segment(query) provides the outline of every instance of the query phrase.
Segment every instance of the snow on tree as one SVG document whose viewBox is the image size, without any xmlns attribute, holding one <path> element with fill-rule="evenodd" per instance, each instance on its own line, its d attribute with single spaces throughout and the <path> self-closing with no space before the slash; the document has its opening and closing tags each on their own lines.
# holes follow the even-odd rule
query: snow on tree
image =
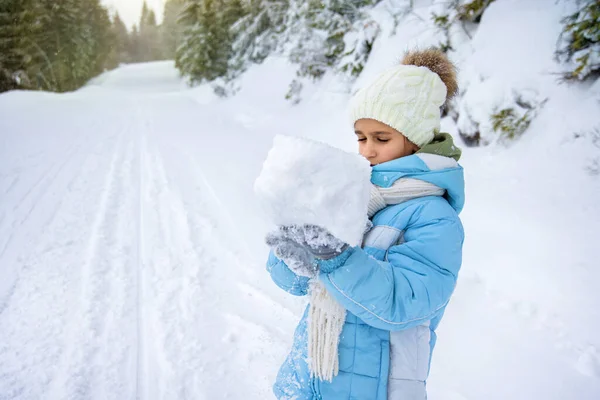
<svg viewBox="0 0 600 400">
<path fill-rule="evenodd" d="M 568 65 L 569 69 L 564 76 L 568 79 L 577 79 L 582 80 L 592 76 L 597 76 L 600 71 L 600 3 L 596 0 L 579 1 L 581 5 L 578 11 L 568 16 L 563 20 L 564 26 L 557 51 L 557 56 L 558 60 Z"/>
<path fill-rule="evenodd" d="M 192 0 L 187 2 L 178 21 L 185 26 L 181 43 L 177 50 L 176 57 L 176 65 L 184 75 L 188 76 L 192 82 L 210 81 L 223 76 L 227 73 L 230 49 L 227 30 L 222 24 L 222 14 L 218 12 L 219 3 L 214 0 Z"/>
<path fill-rule="evenodd" d="M 65 0 L 58 2 L 47 0 L 0 0 L 0 91 L 17 88 L 40 89 L 54 91 L 64 91 L 73 90 L 81 86 L 92 77 L 103 71 L 116 65 L 116 58 L 112 49 L 114 39 L 107 10 L 101 6 L 99 0 Z"/>
</svg>

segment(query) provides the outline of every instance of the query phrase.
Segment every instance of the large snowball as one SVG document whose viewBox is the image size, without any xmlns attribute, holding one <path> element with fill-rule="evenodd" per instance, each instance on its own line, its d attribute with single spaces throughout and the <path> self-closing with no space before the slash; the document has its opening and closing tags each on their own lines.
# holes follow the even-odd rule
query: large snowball
<svg viewBox="0 0 600 400">
<path fill-rule="evenodd" d="M 371 169 L 368 161 L 359 155 L 346 152 L 323 143 L 301 138 L 277 135 L 274 139 L 274 144 L 265 161 L 261 172 L 254 185 L 255 192 L 272 222 L 277 225 L 296 224 L 313 224 L 323 226 L 335 236 L 353 246 L 360 245 L 368 218 L 367 212 L 370 195 L 370 181 Z"/>
</svg>

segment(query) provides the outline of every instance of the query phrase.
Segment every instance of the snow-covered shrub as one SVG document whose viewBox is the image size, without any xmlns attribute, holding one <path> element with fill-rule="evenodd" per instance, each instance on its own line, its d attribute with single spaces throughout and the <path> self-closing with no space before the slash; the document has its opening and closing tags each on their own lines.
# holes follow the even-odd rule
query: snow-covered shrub
<svg viewBox="0 0 600 400">
<path fill-rule="evenodd" d="M 445 39 L 438 47 L 443 51 L 447 52 L 454 49 L 452 43 L 452 35 L 451 31 L 453 27 L 460 26 L 462 30 L 466 32 L 469 30 L 465 25 L 475 25 L 479 23 L 483 14 L 486 9 L 494 0 L 454 0 L 448 1 L 444 0 L 440 0 L 436 2 L 437 9 L 431 12 L 431 18 L 435 26 L 443 35 Z"/>
<path fill-rule="evenodd" d="M 573 138 L 577 140 L 582 139 L 591 143 L 595 147 L 600 150 L 600 127 L 595 127 L 590 129 L 577 132 L 573 133 Z"/>
<path fill-rule="evenodd" d="M 496 113 L 491 116 L 494 131 L 498 133 L 504 137 L 512 140 L 521 135 L 528 127 L 531 121 L 530 110 L 523 112 L 520 110 L 516 110 L 513 108 L 505 108 Z"/>
<path fill-rule="evenodd" d="M 298 104 L 301 100 L 301 99 L 300 95 L 303 87 L 302 81 L 301 83 L 298 79 L 294 79 L 290 84 L 288 92 L 286 94 L 285 98 L 290 101 L 294 104 Z"/>
<path fill-rule="evenodd" d="M 485 10 L 494 0 L 472 0 L 468 1 L 464 1 L 459 4 L 456 10 L 458 19 L 471 22 L 479 23 L 483 14 Z"/>
<path fill-rule="evenodd" d="M 439 44 L 439 48 L 445 53 L 452 49 L 450 38 L 450 29 L 452 25 L 453 21 L 451 18 L 450 14 L 438 14 L 434 12 L 432 14 L 432 19 L 434 24 L 439 31 L 443 33 L 445 40 L 444 42 Z"/>
<path fill-rule="evenodd" d="M 592 151 L 586 161 L 584 168 L 589 174 L 595 176 L 600 175 L 600 127 L 597 126 L 590 129 L 580 131 L 573 134 L 573 138 L 576 140 L 583 139 L 586 147 L 590 144 L 594 147 L 596 151 Z"/>
<path fill-rule="evenodd" d="M 505 87 L 503 80 L 486 79 L 478 81 L 472 81 L 467 91 L 463 93 L 460 99 L 455 100 L 456 104 L 448 114 L 456 120 L 456 124 L 459 134 L 467 145 L 477 146 L 498 143 L 508 144 L 512 140 L 517 139 L 525 132 L 538 113 L 545 104 L 547 100 L 539 91 L 533 88 L 527 88 Z"/>
<path fill-rule="evenodd" d="M 596 0 L 586 0 L 582 4 L 580 9 L 576 12 L 563 19 L 564 27 L 559 39 L 559 43 L 556 55 L 559 61 L 566 63 L 568 65 L 568 69 L 564 76 L 568 79 L 577 79 L 582 80 L 593 75 L 600 73 L 600 3 Z"/>
<path fill-rule="evenodd" d="M 597 158 L 590 161 L 586 168 L 587 172 L 591 175 L 595 176 L 600 175 L 600 159 Z"/>
<path fill-rule="evenodd" d="M 597 127 L 592 130 L 591 129 L 590 135 L 593 145 L 600 149 L 600 128 Z"/>
<path fill-rule="evenodd" d="M 371 20 L 356 23 L 351 33 L 347 34 L 342 37 L 344 41 L 344 51 L 341 55 L 338 64 L 338 70 L 352 77 L 356 77 L 362 72 L 371 52 L 373 44 L 380 32 L 380 27 L 375 21 Z"/>
<path fill-rule="evenodd" d="M 513 106 L 501 108 L 491 115 L 492 128 L 494 132 L 500 135 L 500 140 L 502 141 L 518 139 L 527 129 L 541 107 L 545 104 L 545 100 L 541 101 L 535 99 L 531 97 L 527 98 L 523 96 L 518 95 L 515 99 Z"/>
</svg>

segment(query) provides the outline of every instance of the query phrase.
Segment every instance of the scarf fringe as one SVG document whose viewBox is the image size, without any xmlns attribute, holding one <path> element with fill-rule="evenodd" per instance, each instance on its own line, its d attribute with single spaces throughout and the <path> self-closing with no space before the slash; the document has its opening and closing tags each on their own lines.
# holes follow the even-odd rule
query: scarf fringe
<svg viewBox="0 0 600 400">
<path fill-rule="evenodd" d="M 346 315 L 346 311 L 334 298 L 330 296 L 326 289 L 320 281 L 312 281 L 310 285 L 310 294 L 311 298 L 310 303 L 308 325 L 309 332 L 308 339 L 308 346 L 309 368 L 311 372 L 311 377 L 315 377 L 321 380 L 331 382 L 334 376 L 337 376 L 339 369 L 339 364 L 338 347 L 340 335 L 345 322 Z"/>
</svg>

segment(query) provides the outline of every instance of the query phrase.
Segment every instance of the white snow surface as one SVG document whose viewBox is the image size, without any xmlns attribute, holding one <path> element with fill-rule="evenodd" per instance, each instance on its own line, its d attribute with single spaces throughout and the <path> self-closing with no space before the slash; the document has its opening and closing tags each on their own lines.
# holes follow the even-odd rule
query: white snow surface
<svg viewBox="0 0 600 400">
<path fill-rule="evenodd" d="M 262 238 L 272 226 L 254 195 L 253 185 L 277 133 L 321 140 L 351 152 L 356 150 L 355 138 L 346 118 L 347 92 L 331 73 L 303 93 L 304 101 L 293 107 L 283 99 L 295 70 L 282 58 L 272 57 L 243 75 L 238 95 L 225 100 L 215 97 L 208 86 L 186 89 L 170 62 L 125 66 L 100 77 L 81 90 L 67 94 L 12 92 L 0 95 L 0 399 L 271 399 L 270 387 L 287 352 L 306 300 L 292 297 L 273 285 L 264 268 L 267 251 Z M 495 104 L 499 92 L 476 87 L 482 79 L 498 80 L 494 88 L 533 89 L 547 100 L 521 139 L 506 147 L 464 148 L 467 203 L 461 216 L 466 230 L 463 265 L 455 293 L 440 325 L 428 385 L 429 400 L 595 400 L 600 398 L 600 306 L 598 255 L 600 209 L 599 84 L 563 85 L 552 78 L 555 36 L 536 33 L 555 31 L 564 3 L 539 0 L 496 0 L 485 14 L 480 27 L 452 54 L 459 62 L 461 87 L 478 93 L 466 102 L 473 108 Z M 374 10 L 383 29 L 364 71 L 364 80 L 389 66 L 406 47 L 436 43 L 438 32 L 424 24 L 432 10 L 419 1 L 391 35 L 390 1 L 384 0 Z M 456 123 L 447 117 L 442 126 L 456 137 Z M 529 17 L 516 16 L 510 7 L 523 7 Z"/>
<path fill-rule="evenodd" d="M 371 169 L 368 161 L 355 152 L 351 153 L 335 148 L 327 144 L 304 138 L 277 135 L 265 161 L 261 172 L 255 183 L 254 189 L 268 219 L 278 226 L 310 224 L 322 226 L 336 237 L 355 247 L 361 243 L 366 224 L 371 185 L 370 181 Z"/>
</svg>

